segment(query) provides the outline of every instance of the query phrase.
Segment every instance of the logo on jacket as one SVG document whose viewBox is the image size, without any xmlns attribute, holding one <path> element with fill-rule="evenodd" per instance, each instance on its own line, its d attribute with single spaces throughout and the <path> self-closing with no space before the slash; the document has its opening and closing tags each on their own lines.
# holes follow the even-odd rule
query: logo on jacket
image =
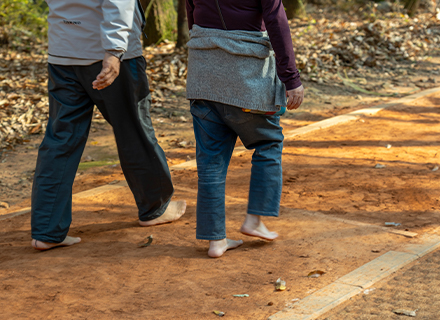
<svg viewBox="0 0 440 320">
<path fill-rule="evenodd" d="M 64 25 L 65 24 L 78 25 L 82 24 L 81 23 L 81 21 L 75 21 L 63 20 Z"/>
</svg>

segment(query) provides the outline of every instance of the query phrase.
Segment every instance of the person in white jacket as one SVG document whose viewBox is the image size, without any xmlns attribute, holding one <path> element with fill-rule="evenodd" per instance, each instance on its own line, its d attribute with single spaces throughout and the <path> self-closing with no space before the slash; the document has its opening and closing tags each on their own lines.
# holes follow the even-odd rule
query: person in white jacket
<svg viewBox="0 0 440 320">
<path fill-rule="evenodd" d="M 122 170 L 137 203 L 140 226 L 150 226 L 177 220 L 185 213 L 186 201 L 170 201 L 174 191 L 164 152 L 157 143 L 149 112 L 151 101 L 149 86 L 145 71 L 146 62 L 143 56 L 140 38 L 145 20 L 139 0 L 46 0 L 49 7 L 49 45 L 48 70 L 49 118 L 45 135 L 39 149 L 32 193 L 31 225 L 32 229 L 32 246 L 40 251 L 60 246 L 68 246 L 81 242 L 80 238 L 67 236 L 72 218 L 72 185 L 86 143 L 95 104 L 113 128 Z"/>
</svg>

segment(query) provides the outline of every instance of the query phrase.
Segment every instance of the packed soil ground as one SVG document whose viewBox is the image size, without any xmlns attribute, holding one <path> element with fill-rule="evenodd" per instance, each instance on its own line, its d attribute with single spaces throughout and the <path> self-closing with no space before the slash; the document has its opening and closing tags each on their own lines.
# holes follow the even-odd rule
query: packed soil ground
<svg viewBox="0 0 440 320">
<path fill-rule="evenodd" d="M 272 243 L 241 235 L 238 231 L 245 215 L 250 168 L 251 151 L 233 157 L 227 181 L 226 200 L 228 238 L 245 240 L 243 247 L 227 252 L 220 260 L 207 257 L 207 243 L 195 239 L 197 176 L 196 169 L 173 171 L 172 176 L 176 188 L 175 199 L 186 199 L 188 206 L 186 214 L 174 223 L 146 228 L 139 227 L 136 220 L 137 212 L 129 189 L 125 187 L 88 198 L 78 198 L 74 201 L 72 225 L 70 235 L 83 237 L 82 243 L 69 248 L 60 248 L 40 253 L 30 247 L 30 214 L 0 220 L 0 269 L 2 308 L 0 319 L 216 319 L 215 311 L 225 312 L 225 317 L 231 319 L 264 319 L 296 301 L 303 298 L 389 250 L 396 250 L 409 243 L 417 243 L 417 238 L 408 238 L 383 230 L 385 222 L 401 223 L 395 228 L 420 234 L 437 232 L 440 222 L 439 148 L 440 96 L 438 92 L 404 105 L 398 105 L 352 122 L 313 132 L 285 141 L 283 160 L 283 190 L 280 217 L 265 220 L 269 229 L 278 231 L 281 237 Z M 87 165 L 98 161 L 85 161 L 75 184 L 74 193 L 123 178 L 119 165 L 112 163 L 87 170 Z M 194 158 L 194 147 L 166 150 L 170 165 Z M 104 151 L 115 147 L 110 140 L 99 140 L 100 124 L 96 124 L 90 147 L 101 147 Z M 175 135 L 167 138 L 169 144 L 193 139 L 180 136 L 180 126 L 174 122 Z M 274 284 L 279 277 L 287 282 L 286 291 L 277 291 Z M 308 273 L 317 270 L 326 272 L 318 278 L 307 278 Z M 152 245 L 142 248 L 137 246 L 153 234 Z M 7 161 L 18 162 L 21 157 L 12 153 Z M 35 149 L 25 149 L 29 157 L 35 157 Z M 296 127 L 284 118 L 286 130 Z M 250 297 L 233 297 L 237 294 L 248 294 Z M 14 207 L 29 205 L 26 200 Z M 12 212 L 13 206 L 1 213 Z"/>
<path fill-rule="evenodd" d="M 1 319 L 216 319 L 215 311 L 222 311 L 228 319 L 264 319 L 384 253 L 418 241 L 384 230 L 385 221 L 401 224 L 393 228 L 422 234 L 437 232 L 440 220 L 440 200 L 438 139 L 440 128 L 440 94 L 436 93 L 403 106 L 399 105 L 353 122 L 303 135 L 286 141 L 283 159 L 283 192 L 279 219 L 265 219 L 267 226 L 281 234 L 274 243 L 242 236 L 238 231 L 245 215 L 250 168 L 251 152 L 233 156 L 227 182 L 227 228 L 229 238 L 245 240 L 244 246 L 226 253 L 221 259 L 208 259 L 207 242 L 195 240 L 197 176 L 195 168 L 172 172 L 176 199 L 186 199 L 188 206 L 186 214 L 175 223 L 147 228 L 140 228 L 136 222 L 137 212 L 130 191 L 125 187 L 93 196 L 74 199 L 73 220 L 70 235 L 83 237 L 82 244 L 38 253 L 30 247 L 30 214 L 7 219 L 7 214 L 30 205 L 30 197 L 38 146 L 42 139 L 42 134 L 32 134 L 19 144 L 0 150 L 0 279 Z M 281 123 L 286 132 L 331 117 L 382 103 L 437 86 L 440 81 L 440 53 L 437 48 L 416 59 L 400 61 L 394 64 L 379 58 L 372 67 L 340 69 L 342 78 L 326 65 L 319 65 L 315 70 L 307 71 L 307 64 L 302 66 L 306 98 L 301 108 L 282 117 Z M 154 97 L 152 117 L 157 137 L 167 156 L 168 164 L 172 166 L 195 159 L 195 144 L 190 113 L 184 90 L 184 73 L 180 74 L 179 63 L 185 63 L 184 55 L 174 56 L 172 44 L 164 44 L 157 54 L 156 48 L 143 52 L 149 63 L 148 73 Z M 75 180 L 73 194 L 123 180 L 111 127 L 97 114 L 93 121 L 90 136 Z M 44 70 L 46 59 L 42 56 L 37 66 L 15 52 L 0 55 L 0 69 L 11 73 L 0 75 L 2 89 L 0 107 L 26 107 L 27 99 L 47 105 Z M 295 41 L 323 43 L 307 38 L 308 31 L 321 33 L 321 26 L 327 26 L 320 37 L 326 41 L 341 31 L 350 32 L 344 21 L 336 29 L 318 16 L 315 28 L 308 23 L 297 22 L 291 26 Z M 299 64 L 304 64 L 302 56 L 314 61 L 321 56 L 321 46 L 296 44 Z M 351 48 L 352 35 L 333 41 L 343 53 Z M 286 291 L 277 291 L 274 284 L 279 277 L 287 282 Z M 431 18 L 421 25 L 415 20 L 400 28 L 422 28 Z M 149 247 L 138 248 L 151 234 L 154 240 Z M 315 270 L 326 272 L 318 278 L 306 277 Z M 179 78 L 171 82 L 171 65 Z M 30 69 L 36 78 L 28 79 Z M 248 294 L 248 297 L 233 297 L 237 294 Z M 380 42 L 371 45 L 378 50 Z M 411 55 L 420 52 L 408 49 Z M 418 42 L 409 47 L 418 48 Z"/>
</svg>

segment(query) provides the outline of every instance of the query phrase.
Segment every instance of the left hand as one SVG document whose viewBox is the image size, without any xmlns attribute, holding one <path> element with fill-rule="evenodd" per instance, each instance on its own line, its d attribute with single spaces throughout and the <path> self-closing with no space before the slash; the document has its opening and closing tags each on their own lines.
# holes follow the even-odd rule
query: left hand
<svg viewBox="0 0 440 320">
<path fill-rule="evenodd" d="M 101 90 L 111 85 L 119 74 L 120 68 L 120 60 L 113 55 L 109 53 L 105 53 L 104 59 L 102 63 L 102 69 L 96 78 L 96 80 L 92 82 L 93 89 Z"/>
<path fill-rule="evenodd" d="M 304 97 L 304 89 L 302 85 L 300 87 L 290 90 L 286 92 L 286 95 L 288 99 L 287 104 L 287 109 L 290 110 L 296 109 L 302 104 Z"/>
</svg>

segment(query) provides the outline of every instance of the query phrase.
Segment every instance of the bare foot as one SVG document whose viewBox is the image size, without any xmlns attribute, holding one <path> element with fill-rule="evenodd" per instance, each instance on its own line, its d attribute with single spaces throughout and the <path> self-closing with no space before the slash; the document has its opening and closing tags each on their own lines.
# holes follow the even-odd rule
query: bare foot
<svg viewBox="0 0 440 320">
<path fill-rule="evenodd" d="M 183 201 L 171 201 L 168 206 L 165 212 L 159 217 L 155 219 L 147 221 L 143 221 L 139 220 L 139 224 L 142 226 L 150 226 L 162 224 L 172 222 L 179 219 L 185 212 L 186 208 L 186 201 L 182 200 Z"/>
<path fill-rule="evenodd" d="M 32 247 L 38 250 L 42 251 L 47 250 L 58 247 L 65 246 L 70 246 L 79 243 L 82 239 L 78 237 L 73 237 L 67 236 L 63 242 L 59 243 L 53 243 L 43 242 L 38 240 L 32 239 L 31 243 Z"/>
<path fill-rule="evenodd" d="M 257 237 L 263 239 L 271 241 L 277 238 L 278 236 L 277 232 L 272 232 L 268 230 L 262 221 L 261 222 L 260 216 L 249 214 L 247 214 L 244 222 L 240 230 L 240 232 L 246 235 L 251 236 Z"/>
<path fill-rule="evenodd" d="M 225 238 L 226 239 L 218 240 L 211 240 L 210 242 L 210 246 L 208 252 L 208 256 L 215 258 L 221 257 L 227 250 L 236 248 L 242 245 L 244 241 L 240 240 L 233 240 Z"/>
</svg>

